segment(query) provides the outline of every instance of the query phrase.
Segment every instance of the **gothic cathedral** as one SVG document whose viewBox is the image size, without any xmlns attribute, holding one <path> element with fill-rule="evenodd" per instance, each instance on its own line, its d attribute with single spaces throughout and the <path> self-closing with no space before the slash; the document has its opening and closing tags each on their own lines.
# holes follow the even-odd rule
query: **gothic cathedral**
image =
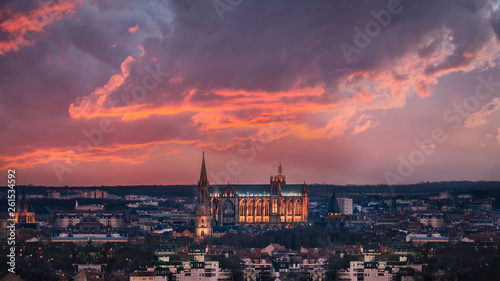
<svg viewBox="0 0 500 281">
<path fill-rule="evenodd" d="M 204 156 L 203 152 L 201 174 L 198 183 L 198 194 L 196 212 L 196 229 L 195 233 L 196 241 L 200 241 L 207 237 L 212 235 L 213 226 L 239 225 L 244 226 L 259 226 L 263 228 L 288 228 L 307 223 L 309 210 L 308 189 L 306 184 L 287 184 L 286 179 L 282 172 L 281 162 L 278 168 L 278 175 L 270 177 L 270 184 L 236 185 L 229 184 L 220 186 L 214 186 L 210 191 L 207 175 Z"/>
</svg>

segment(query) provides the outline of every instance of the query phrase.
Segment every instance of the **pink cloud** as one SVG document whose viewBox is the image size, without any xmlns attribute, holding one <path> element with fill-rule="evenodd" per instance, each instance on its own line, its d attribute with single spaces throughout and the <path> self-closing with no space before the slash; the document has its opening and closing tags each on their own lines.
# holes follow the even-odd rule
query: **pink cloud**
<svg viewBox="0 0 500 281">
<path fill-rule="evenodd" d="M 125 59 L 121 65 L 122 74 L 114 74 L 102 88 L 98 88 L 88 96 L 84 97 L 78 102 L 71 104 L 69 109 L 69 113 L 72 118 L 84 118 L 88 119 L 99 116 L 113 116 L 113 113 L 105 108 L 105 103 L 108 97 L 120 87 L 128 76 L 130 71 L 129 66 L 134 59 L 130 56 Z"/>
<path fill-rule="evenodd" d="M 130 27 L 128 30 L 128 32 L 133 33 L 134 33 L 139 30 L 139 25 L 136 24 L 134 27 Z"/>
<path fill-rule="evenodd" d="M 23 47 L 32 45 L 36 39 L 37 35 L 44 32 L 46 27 L 54 21 L 56 21 L 66 17 L 71 17 L 83 2 L 79 1 L 66 1 L 60 2 L 56 1 L 50 5 L 43 1 L 36 3 L 41 3 L 36 9 L 22 13 L 14 13 L 9 10 L 0 11 L 0 16 L 7 18 L 0 23 L 0 30 L 6 33 L 8 40 L 0 41 L 0 55 L 4 55 L 9 52 L 15 51 Z"/>
<path fill-rule="evenodd" d="M 465 122 L 464 125 L 465 128 L 470 128 L 482 125 L 487 123 L 488 121 L 488 117 L 490 116 L 500 108 L 500 99 L 498 98 L 494 98 L 493 100 L 478 111 L 475 112 L 471 114 Z"/>
</svg>

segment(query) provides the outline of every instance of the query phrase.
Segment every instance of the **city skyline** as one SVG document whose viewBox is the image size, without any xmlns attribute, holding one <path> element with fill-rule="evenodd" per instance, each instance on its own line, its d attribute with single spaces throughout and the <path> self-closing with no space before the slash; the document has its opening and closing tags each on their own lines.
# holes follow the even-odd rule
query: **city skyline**
<svg viewBox="0 0 500 281">
<path fill-rule="evenodd" d="M 431 181 L 500 181 L 500 131 L 500 70 L 498 66 L 500 15 L 499 4 L 491 0 L 458 1 L 369 1 L 332 3 L 275 1 L 203 1 L 142 2 L 46 1 L 5 1 L 0 6 L 0 170 L 16 169 L 18 184 L 70 186 L 195 184 L 199 177 L 199 164 L 204 150 L 209 184 L 267 183 L 281 161 L 288 183 L 369 184 L 408 184 Z"/>
</svg>

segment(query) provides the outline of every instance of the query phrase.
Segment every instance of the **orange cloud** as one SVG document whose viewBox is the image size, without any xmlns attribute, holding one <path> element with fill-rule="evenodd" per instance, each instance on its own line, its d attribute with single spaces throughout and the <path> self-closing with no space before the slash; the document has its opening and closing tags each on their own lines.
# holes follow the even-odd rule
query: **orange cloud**
<svg viewBox="0 0 500 281">
<path fill-rule="evenodd" d="M 1 23 L 0 24 L 0 29 L 7 34 L 8 41 L 4 41 L 0 42 L 0 55 L 4 55 L 9 52 L 14 51 L 26 46 L 31 46 L 35 39 L 36 35 L 44 32 L 46 26 L 50 25 L 53 21 L 62 19 L 64 17 L 70 17 L 75 13 L 77 8 L 81 6 L 82 2 L 80 1 L 54 1 L 55 4 L 45 6 L 47 2 L 42 0 L 39 8 L 25 13 L 14 13 L 8 10 L 0 11 L 4 16 L 9 18 Z"/>
<path fill-rule="evenodd" d="M 351 128 L 358 132 L 366 130 L 371 123 L 361 120 L 350 120 L 356 113 L 368 109 L 363 106 L 371 102 L 370 109 L 386 107 L 387 101 L 381 101 L 380 97 L 372 96 L 366 88 L 359 99 L 344 99 L 334 103 L 319 102 L 324 96 L 324 88 L 320 86 L 309 88 L 297 88 L 289 91 L 273 92 L 220 89 L 211 91 L 219 98 L 214 102 L 208 101 L 198 101 L 193 98 L 200 90 L 194 89 L 187 92 L 184 100 L 174 104 L 165 104 L 161 105 L 145 103 L 132 106 L 106 107 L 106 98 L 121 85 L 127 77 L 127 72 L 123 70 L 123 75 L 114 75 L 105 86 L 96 90 L 90 95 L 71 105 L 69 110 L 71 118 L 80 119 L 89 119 L 99 117 L 114 117 L 126 122 L 131 122 L 156 116 L 166 116 L 183 113 L 188 113 L 191 117 L 191 121 L 199 133 L 207 132 L 209 136 L 202 140 L 198 140 L 197 144 L 219 150 L 229 149 L 236 142 L 250 138 L 258 139 L 271 128 L 273 140 L 288 136 L 306 139 L 335 138 L 344 134 Z M 303 120 L 299 116 L 309 119 L 318 120 L 323 126 L 315 125 Z M 365 78 L 372 74 L 366 73 L 352 79 Z M 122 63 L 122 68 L 126 69 L 130 61 Z M 222 138 L 213 135 L 221 133 L 226 137 Z M 388 95 L 385 99 L 390 100 L 392 96 Z M 254 112 L 249 114 L 241 112 Z"/>
<path fill-rule="evenodd" d="M 134 33 L 139 30 L 139 26 L 137 24 L 133 27 L 131 27 L 127 30 L 131 33 Z"/>
<path fill-rule="evenodd" d="M 6 169 L 10 167 L 15 167 L 18 169 L 27 169 L 42 164 L 49 164 L 55 161 L 66 164 L 73 164 L 79 162 L 99 162 L 103 161 L 122 162 L 133 164 L 143 163 L 147 159 L 153 156 L 174 154 L 180 151 L 176 146 L 179 145 L 191 145 L 195 142 L 189 141 L 167 140 L 165 141 L 159 141 L 135 144 L 117 144 L 106 146 L 101 145 L 90 148 L 86 147 L 82 148 L 77 147 L 55 148 L 41 148 L 28 152 L 13 156 L 5 155 L 0 156 L 1 165 L 0 170 Z M 159 153 L 156 151 L 160 148 L 164 148 L 164 153 Z"/>
<path fill-rule="evenodd" d="M 113 116 L 110 114 L 96 114 L 96 110 L 104 108 L 105 103 L 107 100 L 108 96 L 124 83 L 125 79 L 129 76 L 129 66 L 132 61 L 133 63 L 133 58 L 130 56 L 128 56 L 121 65 L 122 74 L 116 74 L 111 77 L 107 84 L 102 87 L 95 90 L 91 95 L 84 97 L 79 101 L 78 105 L 71 104 L 69 109 L 69 113 L 71 117 L 76 119 L 81 118 L 86 118 L 88 119 L 99 116 Z"/>
<path fill-rule="evenodd" d="M 116 117 L 120 118 L 124 121 L 132 121 L 147 118 L 151 116 L 163 116 L 187 112 L 228 111 L 234 111 L 253 108 L 253 107 L 265 110 L 272 110 L 275 108 L 286 107 L 298 112 L 307 110 L 307 109 L 317 110 L 330 108 L 332 105 L 325 105 L 312 102 L 305 102 L 299 105 L 288 105 L 285 99 L 292 97 L 313 97 L 321 95 L 323 91 L 322 87 L 317 87 L 286 92 L 271 93 L 263 92 L 235 91 L 226 89 L 216 90 L 216 94 L 229 99 L 224 100 L 222 105 L 220 102 L 208 106 L 204 103 L 190 102 L 189 100 L 196 90 L 189 91 L 185 101 L 181 103 L 173 104 L 156 105 L 150 104 L 138 104 L 133 106 L 113 107 L 105 107 L 106 99 L 119 87 L 129 75 L 125 71 L 123 75 L 115 74 L 108 82 L 105 86 L 96 90 L 90 95 L 75 103 L 71 104 L 69 111 L 71 117 L 75 119 L 89 119 L 97 117 Z M 130 56 L 122 65 L 122 69 L 127 67 L 133 60 Z"/>
</svg>

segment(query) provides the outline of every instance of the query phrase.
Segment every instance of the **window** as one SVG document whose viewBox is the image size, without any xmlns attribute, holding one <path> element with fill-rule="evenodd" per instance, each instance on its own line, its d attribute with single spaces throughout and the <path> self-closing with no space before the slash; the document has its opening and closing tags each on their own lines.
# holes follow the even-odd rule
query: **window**
<svg viewBox="0 0 500 281">
<path fill-rule="evenodd" d="M 245 214 L 245 203 L 243 199 L 241 202 L 240 200 L 240 205 L 239 210 L 240 216 L 244 216 Z"/>
<path fill-rule="evenodd" d="M 256 216 L 262 216 L 262 204 L 261 200 L 259 200 L 256 202 L 255 211 Z"/>
<path fill-rule="evenodd" d="M 235 207 L 231 200 L 226 200 L 223 206 L 223 220 L 222 218 L 223 223 L 234 223 L 235 217 Z M 241 204 L 240 206 L 240 214 L 241 212 Z"/>
<path fill-rule="evenodd" d="M 253 201 L 249 201 L 247 207 L 247 216 L 253 216 L 254 213 L 252 212 L 254 211 L 253 208 Z"/>
<path fill-rule="evenodd" d="M 278 208 L 277 199 L 273 199 L 272 206 L 272 211 L 273 213 L 277 213 L 278 212 Z"/>
<path fill-rule="evenodd" d="M 299 200 L 295 202 L 295 215 L 301 215 L 301 208 L 302 206 L 300 200 Z"/>
</svg>

